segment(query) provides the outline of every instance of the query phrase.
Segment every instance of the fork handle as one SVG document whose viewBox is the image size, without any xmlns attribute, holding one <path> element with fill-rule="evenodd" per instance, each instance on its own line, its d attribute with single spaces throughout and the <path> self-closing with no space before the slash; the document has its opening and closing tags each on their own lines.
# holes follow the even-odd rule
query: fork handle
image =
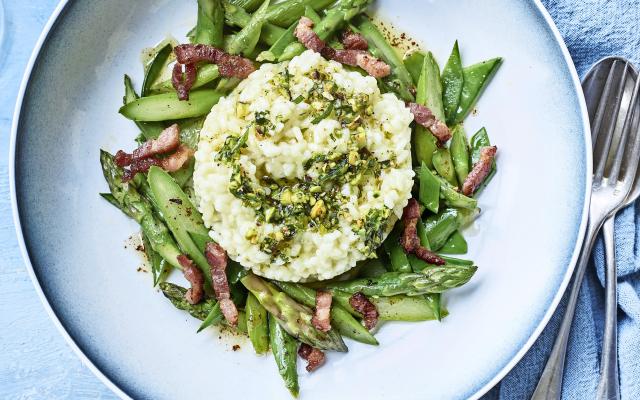
<svg viewBox="0 0 640 400">
<path fill-rule="evenodd" d="M 614 222 L 615 216 L 612 216 L 605 221 L 603 228 L 603 234 L 605 246 L 606 263 L 605 298 L 605 321 L 600 368 L 600 377 L 597 390 L 596 400 L 616 400 L 620 399 L 619 388 L 617 346 L 617 270 L 615 258 Z"/>
<path fill-rule="evenodd" d="M 562 383 L 567 345 L 576 308 L 579 293 L 593 245 L 597 234 L 603 222 L 603 217 L 595 219 L 590 218 L 582 248 L 575 272 L 570 292 L 568 296 L 567 306 L 557 335 L 551 353 L 531 399 L 534 400 L 560 400 L 562 392 Z"/>
</svg>

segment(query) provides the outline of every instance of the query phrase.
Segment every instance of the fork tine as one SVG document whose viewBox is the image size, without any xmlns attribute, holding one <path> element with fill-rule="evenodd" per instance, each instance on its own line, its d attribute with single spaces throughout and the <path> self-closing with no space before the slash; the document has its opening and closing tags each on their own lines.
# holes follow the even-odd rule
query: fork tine
<svg viewBox="0 0 640 400">
<path fill-rule="evenodd" d="M 629 137 L 633 124 L 632 125 L 633 118 L 637 108 L 636 104 L 640 88 L 640 75 L 637 75 L 630 103 L 629 110 L 625 118 L 622 131 L 622 135 L 617 148 L 614 162 L 612 166 L 609 176 L 610 181 L 617 181 L 622 162 L 625 157 L 625 153 L 626 143 Z M 632 180 L 635 175 L 638 165 L 638 157 L 640 133 L 636 130 L 629 160 L 630 160 L 629 166 L 625 171 L 625 175 L 623 179 L 631 178 Z"/>
<path fill-rule="evenodd" d="M 610 150 L 614 132 L 616 126 L 617 118 L 620 108 L 622 100 L 622 96 L 625 88 L 627 73 L 629 69 L 628 62 L 625 62 L 622 76 L 618 83 L 618 89 L 615 94 L 615 97 L 613 101 L 613 109 L 610 115 L 606 128 L 603 147 L 599 153 L 594 176 L 594 182 L 599 183 L 603 176 Z M 618 150 L 622 147 L 618 146 Z M 610 100 L 607 97 L 606 100 Z"/>
<path fill-rule="evenodd" d="M 593 146 L 595 146 L 605 112 L 607 102 L 613 83 L 614 72 L 619 61 L 618 60 L 614 60 L 610 67 L 603 91 L 602 91 L 599 103 L 598 103 L 594 119 L 593 119 L 591 127 L 592 135 L 592 140 Z"/>
</svg>

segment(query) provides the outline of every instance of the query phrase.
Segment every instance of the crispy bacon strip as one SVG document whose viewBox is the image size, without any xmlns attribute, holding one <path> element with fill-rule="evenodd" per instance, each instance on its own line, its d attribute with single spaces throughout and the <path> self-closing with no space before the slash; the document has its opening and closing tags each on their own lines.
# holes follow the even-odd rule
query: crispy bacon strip
<svg viewBox="0 0 640 400">
<path fill-rule="evenodd" d="M 389 75 L 391 71 L 390 66 L 383 61 L 376 58 L 363 49 L 352 49 L 336 50 L 327 45 L 313 30 L 313 20 L 303 16 L 300 19 L 294 33 L 299 42 L 303 44 L 306 48 L 319 53 L 325 58 L 334 60 L 343 64 L 360 67 L 372 76 L 379 78 Z"/>
<path fill-rule="evenodd" d="M 368 43 L 364 36 L 349 29 L 343 31 L 341 37 L 341 42 L 346 50 L 368 50 Z"/>
<path fill-rule="evenodd" d="M 202 271 L 186 256 L 181 254 L 177 258 L 178 262 L 183 268 L 183 272 L 185 279 L 190 282 L 191 288 L 186 291 L 185 298 L 190 304 L 196 304 L 200 302 L 204 295 L 204 277 Z"/>
<path fill-rule="evenodd" d="M 325 361 L 325 357 L 324 353 L 320 350 L 312 347 L 306 343 L 302 343 L 298 350 L 298 355 L 307 361 L 306 371 L 312 372 L 322 365 L 323 365 Z"/>
<path fill-rule="evenodd" d="M 184 65 L 184 74 L 183 71 L 183 64 L 175 62 L 172 74 L 172 84 L 176 91 L 178 95 L 179 100 L 189 100 L 189 93 L 197 77 L 197 70 L 195 64 L 188 64 Z"/>
<path fill-rule="evenodd" d="M 418 202 L 412 197 L 403 211 L 402 221 L 404 225 L 404 229 L 400 239 L 400 243 L 406 253 L 412 254 L 428 263 L 438 265 L 444 265 L 446 261 L 435 253 L 427 249 L 421 245 L 417 232 L 417 224 L 420 218 L 420 210 Z"/>
<path fill-rule="evenodd" d="M 351 296 L 349 300 L 349 304 L 357 311 L 363 315 L 363 319 L 365 327 L 369 330 L 373 329 L 377 324 L 379 315 L 377 309 L 373 303 L 361 292 L 357 292 Z"/>
<path fill-rule="evenodd" d="M 443 265 L 447 262 L 435 253 L 429 250 L 422 246 L 418 246 L 414 251 L 414 255 L 418 258 L 430 264 L 439 265 Z"/>
<path fill-rule="evenodd" d="M 370 75 L 376 78 L 381 78 L 389 75 L 391 72 L 390 66 L 383 61 L 374 57 L 366 51 L 362 50 L 334 50 L 334 54 L 331 58 L 334 60 L 347 65 L 360 67 Z"/>
<path fill-rule="evenodd" d="M 135 160 L 130 164 L 129 169 L 125 169 L 123 177 L 123 182 L 126 182 L 132 179 L 138 172 L 146 173 L 151 166 L 157 166 L 168 172 L 174 172 L 180 169 L 189 159 L 193 154 L 193 150 L 185 145 L 180 145 L 176 151 L 166 157 L 162 158 L 155 157 L 155 156 L 138 160 Z"/>
<path fill-rule="evenodd" d="M 136 174 L 140 172 L 144 173 L 148 172 L 149 168 L 152 166 L 161 166 L 162 160 L 156 157 L 152 157 L 139 160 L 135 160 L 130 164 L 129 168 L 124 170 L 123 178 L 123 182 L 127 182 L 134 178 Z"/>
<path fill-rule="evenodd" d="M 227 321 L 231 326 L 236 326 L 238 322 L 238 311 L 230 296 L 230 290 L 226 275 L 227 259 L 226 251 L 218 244 L 210 241 L 206 246 L 205 251 L 205 255 L 211 268 L 211 272 L 213 287 L 216 297 L 219 302 L 221 310 Z"/>
<path fill-rule="evenodd" d="M 487 146 L 482 148 L 481 147 L 479 161 L 475 164 L 462 185 L 462 193 L 467 196 L 472 195 L 488 175 L 491 169 L 492 164 L 497 151 L 497 146 Z"/>
<path fill-rule="evenodd" d="M 446 143 L 451 137 L 451 132 L 445 123 L 437 119 L 431 110 L 424 106 L 416 103 L 409 103 L 409 109 L 414 116 L 414 120 L 419 124 L 430 130 L 440 143 Z"/>
<path fill-rule="evenodd" d="M 294 33 L 299 42 L 303 44 L 306 48 L 314 51 L 320 54 L 324 48 L 328 46 L 326 44 L 312 29 L 314 25 L 313 21 L 309 17 L 302 16 L 299 21 L 294 31 Z"/>
<path fill-rule="evenodd" d="M 323 332 L 327 332 L 331 329 L 330 320 L 330 309 L 332 301 L 332 296 L 331 292 L 320 290 L 316 292 L 315 306 L 315 310 L 314 314 L 312 318 L 312 323 L 315 328 Z"/>
<path fill-rule="evenodd" d="M 235 77 L 240 79 L 244 79 L 256 69 L 252 61 L 237 55 L 231 55 L 218 48 L 210 45 L 198 44 L 184 44 L 175 47 L 174 50 L 178 63 L 186 65 L 206 61 L 217 64 L 219 68 L 220 75 L 226 77 Z"/>
<path fill-rule="evenodd" d="M 124 167 L 129 165 L 136 161 L 150 157 L 159 154 L 164 154 L 174 150 L 179 146 L 180 142 L 179 136 L 180 132 L 179 126 L 177 124 L 173 124 L 161 132 L 157 139 L 150 139 L 142 144 L 130 154 L 127 153 L 121 150 L 116 153 L 115 160 L 116 164 L 121 167 Z"/>
<path fill-rule="evenodd" d="M 164 158 L 160 159 L 160 167 L 168 172 L 174 172 L 180 169 L 189 159 L 194 153 L 192 149 L 185 145 L 180 145 L 175 152 Z"/>
</svg>

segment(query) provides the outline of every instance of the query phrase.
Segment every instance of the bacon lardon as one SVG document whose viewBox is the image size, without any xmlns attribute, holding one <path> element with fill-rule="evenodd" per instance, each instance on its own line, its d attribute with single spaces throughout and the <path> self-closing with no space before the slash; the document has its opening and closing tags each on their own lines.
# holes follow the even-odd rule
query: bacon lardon
<svg viewBox="0 0 640 400">
<path fill-rule="evenodd" d="M 315 306 L 315 310 L 312 319 L 312 323 L 315 328 L 323 332 L 327 332 L 331 329 L 330 320 L 330 313 L 332 300 L 332 296 L 331 292 L 320 290 L 316 292 Z"/>
<path fill-rule="evenodd" d="M 180 130 L 178 124 L 173 124 L 161 132 L 157 139 L 152 139 L 148 140 L 142 144 L 130 154 L 127 153 L 121 150 L 116 153 L 115 161 L 118 166 L 123 167 L 130 165 L 134 162 L 160 154 L 167 153 L 176 149 L 180 143 L 179 139 Z"/>
<path fill-rule="evenodd" d="M 487 146 L 481 148 L 479 160 L 474 166 L 466 178 L 462 186 L 462 193 L 467 196 L 472 195 L 486 178 L 491 170 L 492 164 L 497 151 L 497 146 Z"/>
<path fill-rule="evenodd" d="M 199 62 L 206 61 L 218 65 L 221 76 L 228 77 L 232 77 L 244 79 L 256 69 L 252 61 L 243 57 L 229 54 L 220 49 L 210 45 L 198 44 L 185 44 L 174 47 L 174 51 L 178 63 L 185 65 L 190 64 L 195 64 Z"/>
<path fill-rule="evenodd" d="M 427 249 L 421 245 L 417 232 L 417 227 L 420 217 L 420 210 L 418 202 L 412 197 L 403 211 L 402 222 L 404 226 L 403 232 L 400 239 L 400 243 L 406 253 L 412 254 L 428 263 L 436 265 L 444 265 L 446 261 L 435 253 Z"/>
<path fill-rule="evenodd" d="M 305 343 L 302 343 L 299 348 L 298 351 L 299 356 L 307 361 L 306 371 L 312 372 L 324 364 L 325 360 L 325 354 L 320 350 L 309 345 Z"/>
<path fill-rule="evenodd" d="M 350 297 L 349 303 L 353 309 L 357 311 L 363 315 L 363 319 L 365 327 L 369 330 L 373 329 L 376 325 L 378 321 L 379 314 L 374 304 L 361 292 L 357 292 Z"/>
<path fill-rule="evenodd" d="M 383 61 L 376 58 L 363 49 L 351 48 L 340 49 L 336 50 L 326 44 L 313 30 L 313 20 L 303 16 L 300 19 L 294 33 L 299 42 L 303 44 L 306 48 L 319 53 L 324 57 L 351 66 L 357 66 L 363 69 L 369 74 L 377 78 L 388 76 L 391 71 L 390 66 Z"/>
<path fill-rule="evenodd" d="M 451 132 L 445 123 L 436 118 L 432 111 L 428 108 L 426 106 L 415 103 L 410 103 L 408 104 L 410 112 L 414 115 L 415 122 L 430 130 L 440 143 L 446 143 L 451 137 Z"/>
<path fill-rule="evenodd" d="M 186 256 L 181 254 L 177 258 L 177 260 L 183 269 L 183 274 L 186 280 L 191 284 L 191 288 L 186 291 L 185 298 L 190 304 L 196 304 L 200 302 L 204 295 L 204 277 L 202 271 Z"/>
<path fill-rule="evenodd" d="M 230 296 L 230 290 L 226 274 L 227 261 L 228 261 L 226 252 L 219 244 L 212 242 L 208 242 L 205 248 L 205 255 L 211 268 L 211 277 L 216 298 L 220 304 L 220 308 L 228 323 L 233 326 L 236 326 L 238 322 L 238 311 Z"/>
<path fill-rule="evenodd" d="M 354 32 L 349 29 L 342 32 L 341 38 L 341 42 L 346 50 L 368 50 L 368 43 L 366 39 L 361 34 Z"/>
</svg>

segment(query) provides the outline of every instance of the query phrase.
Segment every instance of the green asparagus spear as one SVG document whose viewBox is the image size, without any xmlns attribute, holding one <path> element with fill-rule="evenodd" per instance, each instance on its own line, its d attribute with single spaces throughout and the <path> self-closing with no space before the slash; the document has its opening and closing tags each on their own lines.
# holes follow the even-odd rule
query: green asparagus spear
<svg viewBox="0 0 640 400">
<path fill-rule="evenodd" d="M 395 92 L 405 101 L 413 101 L 414 97 L 411 93 L 410 89 L 415 86 L 410 74 L 396 50 L 387 41 L 384 36 L 371 21 L 366 15 L 359 15 L 354 20 L 354 24 L 357 29 L 367 40 L 370 45 L 370 50 L 373 55 L 382 59 L 391 66 L 391 75 L 387 78 L 385 78 L 385 82 L 397 82 L 396 88 Z"/>
<path fill-rule="evenodd" d="M 429 250 L 432 250 L 432 248 L 428 238 L 428 235 L 423 222 L 422 224 L 422 218 L 417 225 L 417 232 L 420 242 L 420 244 L 424 247 Z"/>
<path fill-rule="evenodd" d="M 175 93 L 167 93 L 141 98 L 127 104 L 120 108 L 119 112 L 127 118 L 136 121 L 161 121 L 202 116 L 209 113 L 214 104 L 224 95 L 218 91 L 207 89 L 200 89 L 191 92 L 190 97 L 188 101 L 182 101 L 178 99 Z"/>
<path fill-rule="evenodd" d="M 100 160 L 104 176 L 109 186 L 114 199 L 121 205 L 121 209 L 129 216 L 135 220 L 140 224 L 143 234 L 148 238 L 152 248 L 173 266 L 180 269 L 181 267 L 177 260 L 177 256 L 181 253 L 166 226 L 154 215 L 152 207 L 148 200 L 142 197 L 136 189 L 131 185 L 122 183 L 122 169 L 117 166 L 114 161 L 112 155 L 101 149 L 100 156 Z"/>
<path fill-rule="evenodd" d="M 172 177 L 166 172 L 160 168 L 154 166 L 149 169 L 147 179 L 153 196 L 169 227 L 180 247 L 198 266 L 203 273 L 207 281 L 211 286 L 211 276 L 210 267 L 204 255 L 204 248 L 209 239 L 208 232 L 202 220 L 202 216 Z"/>
<path fill-rule="evenodd" d="M 502 62 L 502 58 L 495 58 L 493 59 L 472 65 L 463 69 L 464 83 L 462 89 L 459 105 L 456 113 L 452 123 L 461 123 L 474 106 L 485 87 L 487 86 L 491 78 Z"/>
<path fill-rule="evenodd" d="M 177 171 L 171 172 L 170 174 L 181 188 L 184 188 L 187 183 L 191 180 L 193 174 L 195 163 L 195 159 L 191 158 L 193 159 L 188 160 L 182 168 Z"/>
<path fill-rule="evenodd" d="M 434 153 L 432 159 L 433 165 L 438 174 L 447 180 L 452 186 L 457 187 L 458 185 L 456 174 L 454 167 L 453 161 L 449 149 L 445 148 L 438 148 Z"/>
<path fill-rule="evenodd" d="M 187 119 L 179 121 L 180 131 L 180 143 L 181 143 L 191 148 L 196 149 L 198 145 L 199 139 L 199 135 L 205 121 L 206 117 L 199 117 L 197 118 Z"/>
<path fill-rule="evenodd" d="M 447 208 L 437 215 L 431 216 L 424 221 L 424 226 L 427 237 L 431 246 L 431 250 L 438 251 L 443 247 L 452 234 L 462 227 L 468 225 L 477 215 L 477 210 L 467 211 L 469 210 L 461 210 L 454 208 Z"/>
<path fill-rule="evenodd" d="M 384 265 L 379 258 L 374 258 L 359 262 L 361 263 L 361 268 L 357 277 L 363 278 L 370 277 L 378 277 L 384 273 L 388 272 Z"/>
<path fill-rule="evenodd" d="M 338 330 L 342 335 L 367 344 L 375 345 L 379 344 L 373 335 L 346 310 L 338 304 L 332 304 L 331 311 L 331 323 L 332 327 Z M 315 301 L 316 291 L 312 289 L 296 283 L 280 282 L 274 282 L 278 287 L 295 300 L 306 306 L 311 307 L 315 307 Z"/>
<path fill-rule="evenodd" d="M 455 41 L 451 54 L 443 71 L 442 75 L 443 97 L 443 101 L 446 120 L 448 124 L 452 123 L 456 114 L 461 95 L 464 82 L 464 78 L 460 54 L 457 41 Z"/>
<path fill-rule="evenodd" d="M 161 75 L 162 71 L 166 66 L 167 61 L 173 50 L 173 46 L 169 43 L 167 43 L 157 51 L 154 57 L 148 64 L 144 78 L 141 93 L 142 97 L 148 96 L 152 85 L 158 78 Z"/>
<path fill-rule="evenodd" d="M 262 0 L 227 0 L 229 3 L 239 7 L 241 7 L 245 10 L 249 12 L 253 12 L 254 11 L 262 4 Z"/>
<path fill-rule="evenodd" d="M 126 212 L 111 193 L 99 193 L 99 195 L 115 207 L 119 209 L 124 212 Z M 133 218 L 133 216 L 128 214 L 125 214 L 131 218 Z"/>
<path fill-rule="evenodd" d="M 419 80 L 416 89 L 416 103 L 430 107 L 435 107 L 431 110 L 439 120 L 443 113 L 440 98 L 440 107 L 438 104 L 438 96 L 441 96 L 441 90 L 439 80 L 439 69 L 433 58 L 429 52 L 424 58 Z M 415 127 L 413 138 L 413 149 L 418 165 L 424 164 L 429 168 L 433 167 L 432 157 L 438 146 L 437 139 L 429 130 L 419 125 Z"/>
<path fill-rule="evenodd" d="M 217 79 L 220 75 L 218 66 L 214 64 L 205 64 L 198 66 L 196 79 L 192 85 L 192 89 L 197 89 Z M 171 93 L 175 92 L 171 79 L 167 79 L 151 86 L 150 93 L 152 94 Z"/>
<path fill-rule="evenodd" d="M 463 184 L 470 170 L 469 161 L 470 157 L 466 134 L 465 135 L 464 128 L 460 125 L 458 125 L 452 129 L 452 137 L 450 145 L 450 151 L 456 175 L 460 184 Z"/>
<path fill-rule="evenodd" d="M 240 279 L 243 284 L 258 300 L 265 309 L 276 318 L 278 322 L 287 332 L 301 341 L 319 349 L 326 350 L 334 350 L 344 352 L 348 350 L 339 334 L 333 330 L 326 333 L 322 332 L 315 328 L 311 322 L 312 317 L 312 313 L 310 309 L 296 302 L 284 293 L 280 291 L 272 284 L 267 282 L 253 274 L 250 273 Z"/>
<path fill-rule="evenodd" d="M 211 45 L 221 48 L 223 44 L 224 10 L 221 0 L 198 0 L 198 7 L 197 22 L 194 34 L 194 42 L 204 44 Z"/>
<path fill-rule="evenodd" d="M 299 392 L 298 377 L 296 368 L 297 360 L 297 349 L 298 345 L 296 339 L 287 332 L 273 316 L 269 316 L 269 332 L 270 346 L 276 362 L 279 372 L 285 383 L 285 385 L 294 397 L 298 396 Z"/>
<path fill-rule="evenodd" d="M 295 22 L 275 41 L 267 51 L 263 51 L 257 56 L 256 61 L 261 62 L 274 62 L 280 57 L 287 46 L 292 43 L 296 40 L 294 32 L 298 22 Z"/>
<path fill-rule="evenodd" d="M 211 309 L 211 310 L 205 319 L 200 326 L 197 331 L 198 333 L 210 326 L 218 325 L 221 323 L 226 322 L 219 303 L 217 303 L 215 307 Z M 237 305 L 242 304 L 245 300 L 246 291 L 242 287 L 238 285 L 231 284 L 230 287 L 231 300 Z"/>
<path fill-rule="evenodd" d="M 468 282 L 478 268 L 474 266 L 436 266 L 438 267 L 428 268 L 420 273 L 403 273 L 391 272 L 383 275 L 377 278 L 367 278 L 330 284 L 328 288 L 338 291 L 343 291 L 349 293 L 361 292 L 368 296 L 391 296 L 401 294 L 413 296 L 429 293 L 440 293 L 449 289 L 461 286 Z"/>
<path fill-rule="evenodd" d="M 267 352 L 269 348 L 268 326 L 267 313 L 265 309 L 261 305 L 253 294 L 249 293 L 247 299 L 245 308 L 247 315 L 247 328 L 249 336 L 255 351 L 258 354 L 263 354 Z"/>
<path fill-rule="evenodd" d="M 442 97 L 442 85 L 440 77 L 440 70 L 436 61 L 431 52 L 427 52 L 424 59 L 422 70 L 419 81 L 418 87 L 424 87 L 425 98 L 424 105 L 431 110 L 436 118 L 441 121 L 445 121 L 444 107 Z"/>
<path fill-rule="evenodd" d="M 252 53 L 259 40 L 262 28 L 267 19 L 266 12 L 270 2 L 270 0 L 265 0 L 258 10 L 253 15 L 245 27 L 232 37 L 227 46 L 227 51 L 231 54 L 240 54 L 247 56 Z"/>
<path fill-rule="evenodd" d="M 411 76 L 415 86 L 417 86 L 422 69 L 423 63 L 424 63 L 425 53 L 421 51 L 414 51 L 405 57 L 404 62 L 405 67 Z"/>
<path fill-rule="evenodd" d="M 462 233 L 458 230 L 451 235 L 440 249 L 440 253 L 453 254 L 463 254 L 467 253 L 468 249 L 468 245 Z"/>
<path fill-rule="evenodd" d="M 428 169 L 424 163 L 423 163 L 417 172 L 419 183 L 419 194 L 418 198 L 421 204 L 425 206 L 430 211 L 436 213 L 438 212 L 440 200 L 440 183 Z"/>
<path fill-rule="evenodd" d="M 473 210 L 477 209 L 477 201 L 476 199 L 465 196 L 459 192 L 450 184 L 443 178 L 438 176 L 433 175 L 440 181 L 440 197 L 444 200 L 445 204 L 451 207 L 458 207 Z"/>
<path fill-rule="evenodd" d="M 474 265 L 474 262 L 470 260 L 461 259 L 447 256 L 445 255 L 440 254 L 440 257 L 444 259 L 448 264 L 455 265 L 467 265 L 469 266 Z"/>
<path fill-rule="evenodd" d="M 485 128 L 481 128 L 480 130 L 471 137 L 471 161 L 473 165 L 478 162 L 480 155 L 480 151 L 482 147 L 491 146 L 490 140 Z M 476 197 L 484 187 L 488 184 L 495 174 L 497 170 L 497 165 L 494 159 L 492 165 L 491 170 L 478 189 L 474 192 L 474 197 Z"/>
<path fill-rule="evenodd" d="M 438 141 L 432 133 L 421 125 L 417 125 L 414 129 L 413 136 L 413 147 L 414 159 L 418 165 L 424 164 L 428 168 L 433 168 L 432 158 L 435 151 L 438 147 Z"/>
<path fill-rule="evenodd" d="M 368 6 L 371 0 L 341 0 L 335 5 L 328 9 L 324 17 L 313 29 L 322 40 L 326 40 L 344 26 L 348 21 L 361 12 Z M 302 53 L 305 49 L 304 45 L 298 42 L 294 42 L 285 48 L 282 55 L 278 60 L 283 61 L 288 60 Z"/>
<path fill-rule="evenodd" d="M 310 6 L 306 5 L 304 11 L 304 16 L 305 16 L 312 20 L 314 24 L 318 24 L 321 20 L 321 16 Z"/>
<path fill-rule="evenodd" d="M 238 323 L 236 327 L 237 332 L 247 335 L 248 335 L 247 320 L 246 312 L 242 310 L 238 310 Z"/>
<path fill-rule="evenodd" d="M 151 266 L 151 270 L 153 279 L 153 286 L 155 286 L 166 278 L 171 267 L 156 251 L 154 251 L 149 240 L 147 236 L 143 234 L 142 237 L 145 254 Z"/>
<path fill-rule="evenodd" d="M 401 222 L 397 222 L 394 228 L 383 243 L 383 246 L 390 260 L 390 270 L 398 272 L 410 272 L 411 268 L 406 254 L 399 241 L 403 227 Z"/>
<path fill-rule="evenodd" d="M 184 288 L 169 282 L 161 282 L 159 286 L 165 297 L 169 299 L 176 308 L 187 311 L 191 315 L 197 319 L 204 320 L 217 303 L 211 299 L 207 299 L 195 305 L 190 304 L 185 298 L 185 296 L 187 289 Z"/>
<path fill-rule="evenodd" d="M 415 296 L 395 295 L 397 296 L 371 298 L 378 311 L 380 320 L 385 321 L 425 321 L 438 319 L 433 310 L 427 298 L 419 296 Z M 448 314 L 446 310 L 442 310 L 443 317 Z"/>
<path fill-rule="evenodd" d="M 232 4 L 227 1 L 223 1 L 223 4 L 225 12 L 225 23 L 230 26 L 244 28 L 249 22 L 252 16 L 242 8 Z M 265 23 L 262 28 L 262 31 L 260 37 L 260 41 L 270 46 L 274 44 L 282 35 L 286 30 L 270 23 Z"/>
<path fill-rule="evenodd" d="M 283 27 L 287 27 L 298 20 L 303 14 L 306 6 L 310 6 L 316 11 L 320 11 L 332 4 L 336 0 L 286 0 L 272 5 L 268 11 L 268 20 L 274 24 Z"/>
<path fill-rule="evenodd" d="M 424 222 L 424 226 L 428 240 L 431 246 L 431 250 L 435 251 L 439 251 L 446 242 L 449 237 L 460 227 L 462 218 L 459 211 L 454 208 L 447 208 L 440 213 L 429 217 Z"/>
<path fill-rule="evenodd" d="M 157 138 L 164 129 L 165 125 L 161 122 L 140 122 L 136 121 L 135 123 L 141 131 L 143 135 L 146 139 L 153 139 Z M 133 87 L 130 77 L 127 75 L 124 76 L 125 94 L 123 101 L 123 105 L 136 101 L 139 97 L 136 93 Z"/>
<path fill-rule="evenodd" d="M 199 333 L 208 327 L 218 325 L 224 321 L 224 315 L 223 315 L 220 307 L 220 303 L 218 301 L 203 320 L 202 324 L 198 327 L 197 333 Z"/>
</svg>

